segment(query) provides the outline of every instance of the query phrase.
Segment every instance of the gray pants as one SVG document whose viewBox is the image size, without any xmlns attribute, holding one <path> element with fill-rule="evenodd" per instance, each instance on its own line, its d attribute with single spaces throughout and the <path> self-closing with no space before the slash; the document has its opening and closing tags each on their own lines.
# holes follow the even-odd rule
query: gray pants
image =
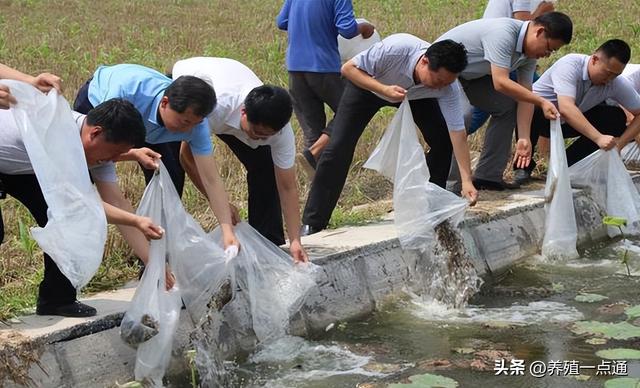
<svg viewBox="0 0 640 388">
<path fill-rule="evenodd" d="M 491 118 L 485 133 L 484 142 L 479 161 L 474 173 L 474 178 L 497 182 L 501 181 L 510 158 L 514 129 L 516 127 L 517 103 L 514 99 L 494 90 L 492 76 L 485 76 L 480 78 L 471 80 L 460 79 L 464 92 L 472 105 L 490 114 Z"/>
<path fill-rule="evenodd" d="M 327 125 L 327 120 L 325 110 L 325 103 L 336 113 L 344 88 L 344 81 L 339 73 L 289 72 L 289 85 L 290 93 L 293 99 L 293 108 L 297 118 L 302 128 L 304 137 L 304 144 L 307 148 L 314 144 L 323 132 L 331 136 L 331 125 L 332 119 Z"/>
</svg>

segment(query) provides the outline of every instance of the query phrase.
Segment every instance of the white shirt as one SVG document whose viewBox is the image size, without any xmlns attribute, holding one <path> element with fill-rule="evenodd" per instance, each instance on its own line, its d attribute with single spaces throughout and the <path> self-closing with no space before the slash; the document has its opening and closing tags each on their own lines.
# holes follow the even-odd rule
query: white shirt
<svg viewBox="0 0 640 388">
<path fill-rule="evenodd" d="M 532 12 L 531 5 L 529 0 L 489 0 L 487 6 L 483 15 L 483 18 L 498 18 L 503 17 L 512 18 L 515 12 Z"/>
<path fill-rule="evenodd" d="M 20 131 L 10 110 L 0 110 L 0 143 L 0 173 L 12 175 L 34 174 L 30 159 L 25 148 Z M 108 162 L 106 163 L 89 167 L 90 173 L 94 181 L 109 182 L 116 182 L 117 178 L 114 162 Z M 75 121 L 78 127 L 78 133 L 80 133 L 86 116 L 76 112 L 72 112 Z"/>
<path fill-rule="evenodd" d="M 608 99 L 613 100 L 627 109 L 634 111 L 640 109 L 640 96 L 634 89 L 631 83 L 626 77 L 620 76 L 604 85 L 592 85 L 588 73 L 589 55 L 577 54 L 568 54 L 556 61 L 533 85 L 533 91 L 542 97 L 557 104 L 558 96 L 566 96 L 574 98 L 576 104 L 583 113 Z"/>
<path fill-rule="evenodd" d="M 412 35 L 404 33 L 390 35 L 367 50 L 355 56 L 352 60 L 357 67 L 382 83 L 388 85 L 399 85 L 408 91 L 407 95 L 409 100 L 432 98 L 436 98 L 449 131 L 459 131 L 464 129 L 464 123 L 463 112 L 461 103 L 462 89 L 458 81 L 439 89 L 429 88 L 421 84 L 416 84 L 414 78 L 414 70 L 418 61 L 426 51 L 431 44 Z M 378 97 L 385 99 L 385 96 L 378 95 Z"/>
<path fill-rule="evenodd" d="M 259 78 L 245 65 L 232 59 L 208 57 L 196 57 L 179 61 L 173 66 L 172 75 L 174 79 L 183 75 L 189 75 L 198 77 L 210 84 L 215 90 L 217 101 L 215 109 L 208 117 L 211 132 L 215 134 L 226 134 L 234 136 L 253 149 L 265 145 L 271 146 L 271 153 L 274 165 L 283 169 L 293 168 L 295 161 L 295 139 L 292 127 L 289 122 L 276 134 L 266 139 L 260 140 L 251 139 L 240 127 L 241 111 L 245 98 L 251 90 L 263 84 Z"/>
</svg>

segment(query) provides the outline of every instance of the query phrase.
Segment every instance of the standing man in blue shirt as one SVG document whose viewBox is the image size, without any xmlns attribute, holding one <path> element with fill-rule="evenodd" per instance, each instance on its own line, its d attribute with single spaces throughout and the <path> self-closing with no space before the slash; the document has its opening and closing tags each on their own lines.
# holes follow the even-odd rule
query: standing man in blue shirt
<svg viewBox="0 0 640 388">
<path fill-rule="evenodd" d="M 74 104 L 74 109 L 79 112 L 86 113 L 105 100 L 118 97 L 130 101 L 142 115 L 146 131 L 145 139 L 148 147 L 160 152 L 178 192 L 181 193 L 184 176 L 180 181 L 179 147 L 181 141 L 185 141 L 192 151 L 199 176 L 193 179 L 199 179 L 203 186 L 210 205 L 223 231 L 223 244 L 225 248 L 231 245 L 239 245 L 234 233 L 232 223 L 232 214 L 227 195 L 213 156 L 213 147 L 209 133 L 209 126 L 206 117 L 215 108 L 216 100 L 214 90 L 204 81 L 194 76 L 184 76 L 173 81 L 166 76 L 152 69 L 132 64 L 121 64 L 112 66 L 100 66 L 91 78 L 79 91 Z M 130 203 L 122 194 L 116 183 L 109 188 L 103 187 L 100 193 L 104 201 L 125 210 L 132 210 Z M 146 169 L 145 173 L 148 182 L 153 171 Z M 172 150 L 170 142 L 178 146 L 177 150 Z M 161 156 L 150 154 L 149 159 Z"/>
<path fill-rule="evenodd" d="M 341 64 L 337 40 L 338 34 L 349 40 L 361 33 L 364 38 L 368 38 L 373 34 L 374 26 L 369 23 L 356 23 L 351 0 L 286 0 L 277 18 L 278 29 L 288 31 L 288 44 L 286 62 L 289 73 L 289 86 L 293 101 L 293 107 L 304 133 L 304 148 L 303 153 L 306 170 L 313 172 L 322 151 L 329 141 L 331 122 L 327 125 L 324 104 L 326 103 L 335 113 L 344 89 L 344 84 L 340 74 Z"/>
</svg>

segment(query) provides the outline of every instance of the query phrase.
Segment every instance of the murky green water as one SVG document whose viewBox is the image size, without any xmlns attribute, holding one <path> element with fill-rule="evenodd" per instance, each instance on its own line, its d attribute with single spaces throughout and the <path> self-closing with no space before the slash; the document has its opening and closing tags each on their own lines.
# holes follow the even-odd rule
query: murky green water
<svg viewBox="0 0 640 388">
<path fill-rule="evenodd" d="M 572 333 L 575 321 L 628 322 L 640 327 L 640 319 L 628 318 L 624 309 L 640 304 L 640 243 L 636 242 L 630 260 L 633 276 L 627 276 L 625 267 L 619 261 L 618 254 L 621 244 L 594 248 L 585 253 L 583 258 L 564 263 L 546 263 L 535 257 L 490 281 L 464 311 L 451 310 L 432 302 L 425 302 L 416 297 L 390 303 L 368 319 L 360 322 L 338 323 L 321 338 L 311 341 L 290 337 L 262 350 L 240 365 L 237 372 L 239 386 L 296 387 L 386 387 L 392 384 L 409 383 L 409 377 L 429 373 L 452 378 L 462 387 L 602 387 L 607 380 L 622 376 L 625 368 L 622 363 L 615 365 L 596 356 L 596 351 L 612 348 L 640 349 L 640 337 L 624 340 L 596 340 L 596 344 L 586 343 L 599 335 Z M 505 358 L 506 373 L 517 372 L 508 359 L 524 360 L 524 375 L 496 375 L 495 360 Z M 628 360 L 625 366 L 629 377 L 640 378 L 640 360 Z M 608 297 L 601 301 L 590 303 L 576 301 L 575 297 L 581 293 L 596 294 Z M 529 368 L 534 361 L 546 368 L 547 372 L 537 371 L 545 377 L 533 377 Z M 590 379 L 582 381 L 566 375 L 578 372 Z M 410 387 L 427 386 L 416 383 Z"/>
</svg>

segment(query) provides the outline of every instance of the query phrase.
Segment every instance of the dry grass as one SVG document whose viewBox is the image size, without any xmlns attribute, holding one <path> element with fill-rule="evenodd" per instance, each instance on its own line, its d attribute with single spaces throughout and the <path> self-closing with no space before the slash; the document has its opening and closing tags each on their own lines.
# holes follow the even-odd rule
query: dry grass
<svg viewBox="0 0 640 388">
<path fill-rule="evenodd" d="M 137 63 L 165 71 L 177 60 L 193 56 L 222 56 L 234 58 L 249 65 L 264 81 L 286 87 L 287 77 L 284 61 L 286 34 L 276 29 L 275 20 L 282 0 L 240 0 L 218 1 L 190 0 L 115 0 L 99 2 L 84 0 L 0 0 L 0 58 L 4 63 L 30 73 L 49 71 L 61 75 L 65 82 L 65 96 L 72 101 L 78 88 L 100 64 Z M 375 24 L 383 35 L 399 32 L 410 32 L 431 42 L 452 26 L 481 16 L 486 0 L 354 0 L 355 14 L 364 16 Z M 575 23 L 575 42 L 553 57 L 557 58 L 568 52 L 590 52 L 607 38 L 620 37 L 632 44 L 636 63 L 640 58 L 638 54 L 640 31 L 637 18 L 640 13 L 640 3 L 634 0 L 617 0 L 590 2 L 588 7 L 582 0 L 560 0 L 560 9 L 570 15 Z M 41 256 L 26 257 L 18 239 L 18 219 L 30 219 L 25 210 L 10 200 L 1 203 L 6 224 L 6 241 L 0 248 L 0 318 L 5 317 L 33 303 L 36 289 L 42 272 Z M 385 108 L 372 122 L 360 141 L 346 190 L 341 199 L 338 223 L 361 221 L 362 215 L 352 215 L 343 209 L 387 197 L 390 186 L 374 173 L 359 168 L 369 156 L 394 110 Z M 115 287 L 134 275 L 137 267 L 124 263 L 130 252 L 119 236 L 111 231 L 104 265 L 91 286 L 91 290 Z M 225 146 L 218 145 L 216 153 L 226 185 L 234 201 L 246 208 L 244 172 Z M 133 164 L 119 166 L 121 184 L 128 197 L 137 203 L 143 191 L 142 176 Z M 207 229 L 215 223 L 206 203 L 189 185 L 183 198 L 187 208 Z M 301 204 L 306 197 L 308 185 L 301 178 Z M 476 150 L 482 138 L 481 133 L 470 138 Z M 541 62 L 543 69 L 551 60 Z"/>
</svg>

